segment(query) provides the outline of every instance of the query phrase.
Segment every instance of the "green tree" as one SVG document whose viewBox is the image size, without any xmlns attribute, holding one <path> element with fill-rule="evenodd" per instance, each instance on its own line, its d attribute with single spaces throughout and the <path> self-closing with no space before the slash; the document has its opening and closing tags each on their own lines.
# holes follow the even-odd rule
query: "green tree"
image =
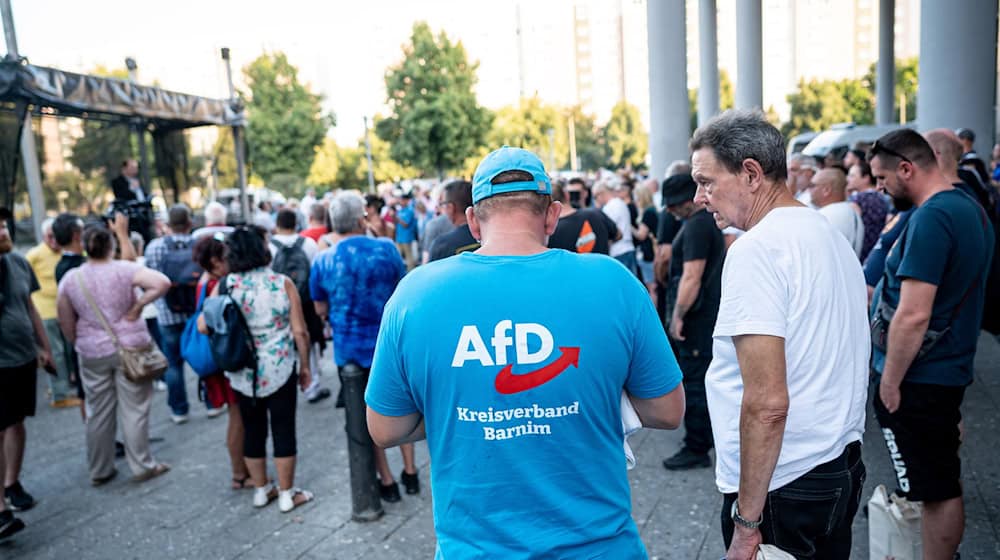
<svg viewBox="0 0 1000 560">
<path fill-rule="evenodd" d="M 496 112 L 492 128 L 487 135 L 487 144 L 490 149 L 504 145 L 523 148 L 533 152 L 540 157 L 547 167 L 564 168 L 568 162 L 569 155 L 567 119 L 561 116 L 559 107 L 543 103 L 537 96 L 522 98 L 516 106 L 506 106 Z M 556 161 L 550 161 L 554 155 Z"/>
<path fill-rule="evenodd" d="M 335 140 L 330 137 L 326 137 L 321 145 L 315 149 L 315 155 L 306 181 L 310 186 L 332 188 L 336 183 L 340 167 L 339 156 L 339 148 Z"/>
<path fill-rule="evenodd" d="M 577 155 L 580 170 L 596 170 L 603 166 L 606 160 L 606 147 L 600 130 L 593 115 L 584 113 L 581 106 L 574 106 L 569 109 L 569 115 L 573 120 Z M 568 121 L 566 125 L 568 132 Z"/>
<path fill-rule="evenodd" d="M 238 177 L 233 136 L 231 130 L 227 127 L 220 127 L 218 130 L 218 135 L 213 149 L 212 164 L 214 168 L 212 171 L 217 182 L 214 186 L 218 189 L 236 188 L 238 185 Z"/>
<path fill-rule="evenodd" d="M 608 166 L 614 169 L 628 167 L 637 168 L 643 165 L 648 150 L 648 139 L 646 131 L 642 127 L 638 108 L 624 101 L 620 101 L 612 109 L 611 116 L 603 131 L 603 136 L 606 143 L 608 158 L 607 162 Z"/>
<path fill-rule="evenodd" d="M 905 98 L 906 104 L 906 121 L 913 121 L 916 117 L 917 103 L 919 59 L 916 57 L 905 59 L 896 59 L 895 64 L 895 78 L 894 99 L 893 122 L 900 122 L 900 110 L 899 101 L 901 96 Z M 876 65 L 874 62 L 861 80 L 864 86 L 875 100 L 876 96 Z"/>
<path fill-rule="evenodd" d="M 426 173 L 434 173 L 443 178 L 446 172 L 457 168 L 482 145 L 491 121 L 491 114 L 478 104 L 474 91 L 478 63 L 469 63 L 462 43 L 451 41 L 443 31 L 435 37 L 425 21 L 414 24 L 409 44 L 403 46 L 403 59 L 385 72 L 387 102 L 392 113 L 376 125 L 377 136 L 390 143 L 391 158 L 404 165 L 415 167 Z"/>
<path fill-rule="evenodd" d="M 732 81 L 727 71 L 719 69 L 719 90 L 720 112 L 734 107 L 734 89 Z M 698 120 L 697 109 L 699 88 L 688 89 L 689 99 L 689 109 L 692 134 L 696 130 Z"/>
<path fill-rule="evenodd" d="M 135 156 L 132 144 L 131 132 L 128 126 L 124 124 L 103 122 L 94 120 L 85 120 L 82 124 L 83 135 L 76 141 L 69 160 L 87 180 L 107 183 L 118 175 L 122 161 Z M 110 69 L 99 65 L 92 70 L 91 74 L 99 76 L 123 79 L 128 79 L 128 71 L 124 68 Z"/>
<path fill-rule="evenodd" d="M 321 104 L 322 96 L 311 92 L 298 78 L 298 69 L 290 63 L 283 52 L 263 53 L 242 70 L 249 90 L 247 140 L 253 172 L 269 182 L 277 174 L 291 174 L 304 180 L 308 174 L 315 154 L 315 147 L 321 144 L 327 131 L 334 123 L 333 117 L 322 112 Z"/>
<path fill-rule="evenodd" d="M 790 120 L 783 125 L 782 132 L 788 137 L 807 131 L 821 131 L 836 123 L 853 122 L 860 124 L 871 124 L 873 120 L 873 101 L 870 93 L 860 80 L 812 80 L 808 81 L 800 80 L 797 93 L 790 94 L 787 98 L 790 104 Z"/>
</svg>

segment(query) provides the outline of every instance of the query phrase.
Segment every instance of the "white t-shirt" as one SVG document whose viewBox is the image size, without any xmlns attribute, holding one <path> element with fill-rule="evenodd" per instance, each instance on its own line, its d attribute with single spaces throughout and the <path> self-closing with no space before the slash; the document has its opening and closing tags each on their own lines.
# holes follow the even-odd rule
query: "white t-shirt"
<svg viewBox="0 0 1000 560">
<path fill-rule="evenodd" d="M 806 189 L 799 192 L 795 195 L 796 200 L 805 205 L 811 208 L 815 209 L 815 206 L 812 202 L 811 190 Z"/>
<path fill-rule="evenodd" d="M 318 252 L 318 244 L 310 238 L 301 236 L 297 234 L 275 234 L 270 237 L 281 244 L 287 246 L 292 246 L 300 237 L 304 240 L 302 247 L 305 254 L 312 264 Z M 277 250 L 272 243 L 267 243 L 273 259 L 277 255 Z"/>
<path fill-rule="evenodd" d="M 774 208 L 763 220 L 733 243 L 724 262 L 720 308 L 714 334 L 713 359 L 706 375 L 706 392 L 717 454 L 716 480 L 720 493 L 738 492 L 740 472 L 740 413 L 743 394 L 743 384 L 732 336 L 748 334 L 770 335 L 784 338 L 790 403 L 781 450 L 769 489 L 781 488 L 820 464 L 836 458 L 848 443 L 862 439 L 864 429 L 870 343 L 866 306 L 867 293 L 861 266 L 855 254 L 837 235 L 832 226 L 809 208 Z"/>
<path fill-rule="evenodd" d="M 848 241 L 856 255 L 860 256 L 863 246 L 865 230 L 863 221 L 859 212 L 855 210 L 855 205 L 851 202 L 842 201 L 829 204 L 819 209 L 819 213 L 823 215 Z"/>
<path fill-rule="evenodd" d="M 636 250 L 632 239 L 632 227 L 631 216 L 627 204 L 621 199 L 616 196 L 612 198 L 601 208 L 604 213 L 613 220 L 621 234 L 620 240 L 612 243 L 609 249 L 609 256 L 614 257 Z"/>
</svg>

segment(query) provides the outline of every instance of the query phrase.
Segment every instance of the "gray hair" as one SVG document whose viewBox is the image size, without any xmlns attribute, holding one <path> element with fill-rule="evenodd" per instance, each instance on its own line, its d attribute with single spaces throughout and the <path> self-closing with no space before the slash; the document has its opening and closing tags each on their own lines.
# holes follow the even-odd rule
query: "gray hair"
<svg viewBox="0 0 1000 560">
<path fill-rule="evenodd" d="M 814 171 L 818 171 L 818 167 L 816 159 L 814 157 L 798 152 L 788 157 L 787 161 L 788 165 L 795 163 L 799 163 L 802 168 L 806 169 L 810 169 Z"/>
<path fill-rule="evenodd" d="M 592 188 L 592 194 L 595 196 L 603 192 L 608 192 L 613 193 L 619 191 L 621 188 L 621 181 L 615 176 L 609 175 L 604 177 L 603 177 L 596 182 Z"/>
<path fill-rule="evenodd" d="M 213 201 L 206 205 L 204 211 L 205 221 L 207 225 L 225 224 L 228 212 L 225 206 L 217 201 Z"/>
<path fill-rule="evenodd" d="M 759 163 L 765 176 L 774 181 L 785 181 L 787 174 L 784 139 L 779 131 L 767 121 L 763 113 L 758 110 L 727 110 L 696 130 L 690 142 L 691 151 L 707 148 L 711 149 L 719 163 L 731 173 L 739 172 L 745 159 L 753 159 Z"/>
<path fill-rule="evenodd" d="M 691 174 L 691 166 L 689 162 L 685 160 L 675 160 L 669 164 L 666 170 L 664 178 L 668 178 L 675 175 L 686 174 Z"/>
<path fill-rule="evenodd" d="M 342 191 L 334 196 L 329 205 L 329 215 L 333 230 L 338 233 L 343 234 L 349 233 L 355 231 L 359 228 L 359 221 L 364 217 L 365 211 L 365 201 L 363 197 L 356 192 L 350 191 Z"/>
<path fill-rule="evenodd" d="M 56 219 L 51 217 L 44 220 L 41 225 L 41 230 L 44 235 L 49 235 L 53 233 L 53 225 Z"/>
</svg>

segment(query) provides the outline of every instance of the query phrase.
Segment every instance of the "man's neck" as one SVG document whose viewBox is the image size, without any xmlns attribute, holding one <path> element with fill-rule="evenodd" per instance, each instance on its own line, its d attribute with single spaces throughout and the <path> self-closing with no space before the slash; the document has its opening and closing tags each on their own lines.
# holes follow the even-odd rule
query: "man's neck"
<svg viewBox="0 0 1000 560">
<path fill-rule="evenodd" d="M 739 228 L 748 231 L 762 221 L 766 215 L 775 209 L 785 207 L 805 207 L 793 197 L 789 190 L 782 185 L 772 185 L 767 192 L 761 195 L 753 204 L 750 210 L 749 215 L 744 227 Z"/>
<path fill-rule="evenodd" d="M 527 223 L 523 220 L 511 219 L 500 216 L 494 216 L 489 224 L 481 224 L 481 247 L 475 252 L 478 254 L 492 256 L 523 256 L 537 254 L 548 250 L 544 230 L 535 224 Z"/>
<path fill-rule="evenodd" d="M 571 215 L 577 212 L 577 209 L 567 202 L 563 202 L 562 209 L 560 213 L 560 219 Z"/>
<path fill-rule="evenodd" d="M 275 231 L 275 235 L 294 235 L 297 233 L 293 230 L 283 229 L 278 227 Z"/>
<path fill-rule="evenodd" d="M 954 189 L 953 182 L 951 181 L 937 169 L 923 176 L 914 188 L 911 188 L 912 199 L 915 206 L 921 206 L 928 200 L 935 195 L 941 192 Z"/>
</svg>

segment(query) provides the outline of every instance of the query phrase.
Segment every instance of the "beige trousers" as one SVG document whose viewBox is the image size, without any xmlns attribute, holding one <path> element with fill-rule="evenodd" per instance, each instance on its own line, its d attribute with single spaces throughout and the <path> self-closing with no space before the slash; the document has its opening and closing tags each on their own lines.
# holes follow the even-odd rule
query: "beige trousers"
<svg viewBox="0 0 1000 560">
<path fill-rule="evenodd" d="M 115 354 L 104 358 L 94 359 L 81 358 L 81 378 L 86 394 L 87 420 L 86 433 L 88 462 L 91 479 L 108 477 L 114 470 L 115 441 L 117 422 L 121 424 L 127 460 L 133 475 L 138 475 L 157 466 L 150 451 L 149 434 L 149 419 L 153 393 L 152 382 L 137 384 L 130 381 L 125 377 L 119 356 Z"/>
</svg>

